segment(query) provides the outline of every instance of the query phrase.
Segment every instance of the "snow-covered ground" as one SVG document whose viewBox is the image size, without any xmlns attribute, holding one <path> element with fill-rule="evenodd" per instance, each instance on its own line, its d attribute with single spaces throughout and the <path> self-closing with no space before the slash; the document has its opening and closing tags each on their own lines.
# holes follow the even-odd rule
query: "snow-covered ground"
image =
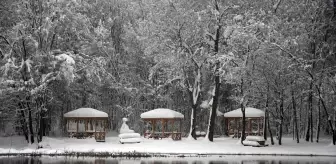
<svg viewBox="0 0 336 164">
<path fill-rule="evenodd" d="M 28 161 L 29 158 L 32 164 L 36 163 L 51 164 L 66 164 L 70 163 L 91 164 L 103 163 L 124 164 L 153 164 L 157 163 L 162 164 L 225 164 L 238 164 L 242 163 L 247 164 L 276 164 L 280 163 L 291 164 L 336 164 L 335 160 L 336 157 L 312 157 L 302 156 L 298 157 L 288 156 L 276 156 L 278 157 L 270 156 L 242 156 L 229 155 L 218 157 L 219 156 L 203 157 L 184 157 L 186 158 L 173 157 L 167 158 L 163 157 L 141 158 L 117 158 L 95 157 L 78 157 L 58 156 L 52 157 L 48 156 L 36 157 L 21 157 L 23 156 L 15 157 L 0 156 L 0 162 L 7 164 L 14 163 L 24 163 L 21 161 Z"/>
<path fill-rule="evenodd" d="M 61 154 L 74 152 L 111 153 L 127 153 L 131 152 L 146 153 L 152 154 L 152 153 L 177 155 L 184 154 L 188 156 L 199 155 L 223 155 L 227 154 L 236 155 L 240 154 L 247 155 L 323 155 L 336 156 L 336 146 L 331 144 L 330 140 L 324 139 L 317 143 L 313 143 L 302 141 L 298 144 L 290 138 L 283 138 L 283 145 L 270 145 L 267 147 L 256 147 L 244 146 L 240 144 L 237 139 L 227 138 L 215 138 L 213 142 L 206 141 L 202 138 L 195 140 L 189 140 L 184 138 L 180 141 L 174 141 L 171 139 L 164 139 L 160 140 L 146 139 L 142 138 L 142 143 L 126 144 L 120 144 L 118 137 L 107 137 L 105 142 L 97 142 L 92 138 L 85 139 L 65 138 L 54 138 L 44 137 L 42 144 L 44 147 L 37 150 L 36 145 L 28 145 L 23 137 L 16 136 L 14 137 L 4 137 L 0 138 L 0 154 L 26 153 L 49 154 Z"/>
</svg>

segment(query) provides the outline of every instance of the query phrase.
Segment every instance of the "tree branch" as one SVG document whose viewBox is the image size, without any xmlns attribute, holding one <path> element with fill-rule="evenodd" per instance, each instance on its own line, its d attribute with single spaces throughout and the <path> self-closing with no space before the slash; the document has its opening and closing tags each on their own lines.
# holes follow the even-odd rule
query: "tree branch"
<svg viewBox="0 0 336 164">
<path fill-rule="evenodd" d="M 273 11 L 275 14 L 279 6 L 282 1 L 283 0 L 279 0 L 276 2 L 277 3 L 273 5 Z"/>
<path fill-rule="evenodd" d="M 0 35 L 1 39 L 2 37 L 3 39 L 7 44 L 11 46 L 11 44 L 9 42 L 4 36 Z"/>
</svg>

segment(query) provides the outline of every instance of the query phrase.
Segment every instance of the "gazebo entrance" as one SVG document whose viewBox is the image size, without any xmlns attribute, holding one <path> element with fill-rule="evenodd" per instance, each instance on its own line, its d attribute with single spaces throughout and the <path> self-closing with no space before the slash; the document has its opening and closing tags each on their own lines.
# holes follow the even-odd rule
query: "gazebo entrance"
<svg viewBox="0 0 336 164">
<path fill-rule="evenodd" d="M 184 117 L 184 115 L 178 112 L 169 109 L 159 108 L 160 109 L 155 109 L 141 114 L 141 117 L 147 125 L 145 127 L 144 133 L 144 137 L 157 139 L 162 138 L 167 138 L 171 136 L 173 140 L 181 140 L 182 136 L 181 130 L 182 128 L 182 124 L 181 122 Z"/>
<path fill-rule="evenodd" d="M 262 136 L 264 131 L 264 119 L 265 115 L 264 111 L 254 108 L 249 107 L 245 108 L 245 115 L 246 119 L 245 132 L 246 136 Z M 225 125 L 227 126 L 227 134 L 230 136 L 240 138 L 242 131 L 242 112 L 240 108 L 235 110 L 228 112 L 224 114 Z"/>
</svg>

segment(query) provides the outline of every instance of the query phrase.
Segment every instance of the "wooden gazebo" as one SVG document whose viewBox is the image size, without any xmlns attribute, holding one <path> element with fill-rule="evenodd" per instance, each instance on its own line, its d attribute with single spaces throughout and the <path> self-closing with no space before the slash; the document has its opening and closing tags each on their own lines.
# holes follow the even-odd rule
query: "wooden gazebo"
<svg viewBox="0 0 336 164">
<path fill-rule="evenodd" d="M 259 136 L 263 135 L 264 124 L 264 120 L 265 114 L 262 110 L 250 107 L 246 107 L 245 110 L 246 124 L 246 128 L 245 132 L 247 136 L 250 135 Z M 235 110 L 225 113 L 224 114 L 225 125 L 227 126 L 227 132 L 229 136 L 237 137 L 239 138 L 241 134 L 242 130 L 242 112 L 240 108 Z"/>
<path fill-rule="evenodd" d="M 82 138 L 95 136 L 96 141 L 105 141 L 106 129 L 108 117 L 108 114 L 104 112 L 91 108 L 80 108 L 75 110 L 74 110 L 64 114 L 64 118 L 66 119 L 66 127 L 69 137 L 73 137 Z"/>
<path fill-rule="evenodd" d="M 145 123 L 149 123 L 150 127 L 147 126 L 144 132 L 144 136 L 150 138 L 158 139 L 159 138 L 166 138 L 171 136 L 173 140 L 181 140 L 182 134 L 181 135 L 182 124 L 181 122 L 184 117 L 184 115 L 171 109 L 159 108 L 143 113 L 142 113 L 140 117 L 144 120 Z"/>
</svg>

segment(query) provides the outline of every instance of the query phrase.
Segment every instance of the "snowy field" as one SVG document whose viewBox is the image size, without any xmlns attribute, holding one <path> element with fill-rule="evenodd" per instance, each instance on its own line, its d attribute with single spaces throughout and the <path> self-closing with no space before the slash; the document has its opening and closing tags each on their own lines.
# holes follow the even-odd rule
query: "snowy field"
<svg viewBox="0 0 336 164">
<path fill-rule="evenodd" d="M 283 145 L 270 145 L 267 147 L 253 147 L 240 145 L 237 139 L 227 138 L 215 138 L 214 142 L 205 141 L 203 137 L 196 140 L 189 140 L 183 137 L 182 141 L 174 141 L 171 139 L 164 139 L 160 140 L 146 139 L 142 138 L 142 143 L 126 144 L 120 144 L 117 137 L 107 137 L 105 142 L 97 142 L 92 138 L 85 139 L 65 138 L 54 138 L 44 137 L 42 144 L 44 148 L 37 149 L 37 145 L 28 145 L 25 141 L 23 137 L 16 136 L 14 137 L 10 137 L 0 138 L 0 153 L 3 154 L 27 153 L 44 154 L 60 154 L 76 152 L 109 153 L 126 153 L 133 152 L 155 154 L 179 155 L 184 154 L 188 156 L 205 155 L 223 155 L 228 154 L 236 155 L 240 154 L 247 155 L 323 155 L 336 156 L 336 147 L 331 144 L 330 140 L 323 139 L 318 143 L 311 143 L 303 141 L 298 144 L 290 138 L 284 138 Z"/>
<path fill-rule="evenodd" d="M 100 164 L 104 163 L 123 164 L 241 164 L 282 164 L 280 163 L 289 164 L 336 164 L 336 157 L 320 157 L 294 156 L 276 156 L 278 157 L 270 156 L 244 156 L 226 155 L 228 156 L 215 157 L 217 156 L 205 157 L 190 157 L 180 158 L 176 157 L 164 158 L 160 157 L 146 158 L 109 158 L 101 157 L 103 158 L 95 157 L 74 157 L 60 156 L 52 157 L 48 156 L 36 157 L 24 157 L 20 156 L 12 157 L 0 157 L 0 163 L 10 164 L 12 163 L 19 164 L 24 163 L 21 161 L 27 161 L 29 160 L 31 164 L 39 164 L 43 163 L 50 164 Z"/>
</svg>

